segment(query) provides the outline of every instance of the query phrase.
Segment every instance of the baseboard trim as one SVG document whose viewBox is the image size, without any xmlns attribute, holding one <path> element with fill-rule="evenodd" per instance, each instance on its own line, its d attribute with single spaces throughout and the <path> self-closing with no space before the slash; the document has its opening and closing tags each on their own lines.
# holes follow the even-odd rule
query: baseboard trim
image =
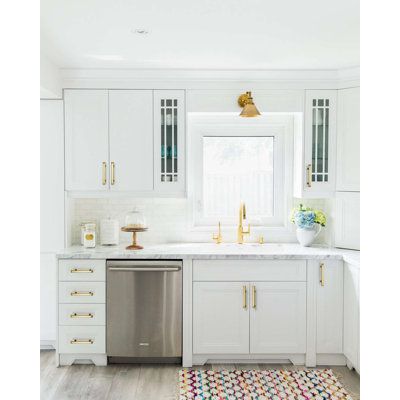
<svg viewBox="0 0 400 400">
<path fill-rule="evenodd" d="M 56 340 L 41 340 L 40 343 L 40 349 L 43 350 L 54 350 L 56 347 Z"/>
<path fill-rule="evenodd" d="M 317 364 L 318 366 L 322 365 L 337 366 L 345 366 L 346 364 L 346 357 L 342 354 L 317 354 Z"/>
</svg>

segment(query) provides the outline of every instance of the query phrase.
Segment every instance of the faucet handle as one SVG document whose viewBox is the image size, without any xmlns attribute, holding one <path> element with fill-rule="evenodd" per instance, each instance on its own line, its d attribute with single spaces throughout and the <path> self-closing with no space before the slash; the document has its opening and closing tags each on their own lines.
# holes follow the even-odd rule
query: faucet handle
<svg viewBox="0 0 400 400">
<path fill-rule="evenodd" d="M 213 233 L 212 238 L 216 243 L 216 244 L 220 244 L 222 241 L 221 227 L 221 223 L 219 221 L 218 226 L 218 233 L 216 234 Z"/>
<path fill-rule="evenodd" d="M 247 229 L 248 230 L 244 230 L 244 228 L 242 232 L 244 234 L 250 234 L 251 233 L 250 230 L 250 224 L 248 224 Z"/>
</svg>

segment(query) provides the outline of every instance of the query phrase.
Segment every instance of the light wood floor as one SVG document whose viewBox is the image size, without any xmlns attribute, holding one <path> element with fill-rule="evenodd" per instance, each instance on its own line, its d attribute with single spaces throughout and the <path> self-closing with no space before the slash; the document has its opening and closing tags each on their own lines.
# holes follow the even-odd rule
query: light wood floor
<svg viewBox="0 0 400 400">
<path fill-rule="evenodd" d="M 177 378 L 177 371 L 182 368 L 178 365 L 150 365 L 146 364 L 112 365 L 105 367 L 96 367 L 92 365 L 74 365 L 67 367 L 55 367 L 55 352 L 43 350 L 41 354 L 41 400 L 68 400 L 93 399 L 100 400 L 104 399 L 121 400 L 176 400 Z M 352 394 L 354 400 L 359 400 L 359 375 L 345 367 L 331 367 L 347 390 Z M 199 369 L 285 369 L 302 368 L 284 364 L 215 364 L 195 368 Z"/>
</svg>

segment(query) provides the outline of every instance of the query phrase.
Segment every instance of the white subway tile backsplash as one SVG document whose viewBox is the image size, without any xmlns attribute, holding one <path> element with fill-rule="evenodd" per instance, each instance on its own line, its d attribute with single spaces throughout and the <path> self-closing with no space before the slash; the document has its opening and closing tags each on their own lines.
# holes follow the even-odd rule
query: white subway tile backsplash
<svg viewBox="0 0 400 400">
<path fill-rule="evenodd" d="M 148 232 L 140 233 L 138 239 L 142 245 L 147 245 L 159 243 L 182 242 L 211 242 L 211 231 L 195 230 L 192 225 L 192 206 L 190 200 L 186 199 L 166 198 L 141 198 L 119 197 L 117 198 L 98 198 L 86 199 L 80 198 L 72 199 L 73 204 L 71 208 L 72 212 L 70 218 L 71 223 L 70 230 L 71 244 L 80 244 L 80 225 L 82 221 L 94 220 L 99 225 L 101 219 L 109 217 L 119 221 L 120 226 L 124 226 L 125 215 L 135 207 L 144 213 L 149 228 Z M 332 219 L 331 214 L 332 206 L 329 200 L 313 199 L 307 200 L 293 199 L 294 206 L 301 203 L 311 207 L 319 208 L 327 214 L 328 224 L 317 239 L 317 243 L 331 244 Z M 246 239 L 253 242 L 257 241 L 259 235 L 263 235 L 266 242 L 296 242 L 294 226 L 289 232 L 285 230 L 256 228 L 252 230 L 252 235 Z M 236 227 L 223 228 L 223 240 L 229 242 L 236 242 Z M 126 243 L 132 238 L 129 233 L 120 232 L 120 243 Z"/>
</svg>

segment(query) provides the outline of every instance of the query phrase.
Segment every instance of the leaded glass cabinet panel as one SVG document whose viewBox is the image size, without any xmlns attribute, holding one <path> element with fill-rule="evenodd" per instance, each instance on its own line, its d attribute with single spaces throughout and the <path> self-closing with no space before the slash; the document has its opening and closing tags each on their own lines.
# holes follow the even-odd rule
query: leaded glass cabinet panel
<svg viewBox="0 0 400 400">
<path fill-rule="evenodd" d="M 305 193 L 314 194 L 324 197 L 330 197 L 333 193 L 335 189 L 336 128 L 336 106 L 337 90 L 307 90 L 306 92 L 304 154 L 305 158 L 304 177 L 304 189 Z"/>
<path fill-rule="evenodd" d="M 154 90 L 154 151 L 155 169 L 154 182 L 155 190 L 160 192 L 185 193 L 185 98 L 183 90 Z"/>
</svg>

